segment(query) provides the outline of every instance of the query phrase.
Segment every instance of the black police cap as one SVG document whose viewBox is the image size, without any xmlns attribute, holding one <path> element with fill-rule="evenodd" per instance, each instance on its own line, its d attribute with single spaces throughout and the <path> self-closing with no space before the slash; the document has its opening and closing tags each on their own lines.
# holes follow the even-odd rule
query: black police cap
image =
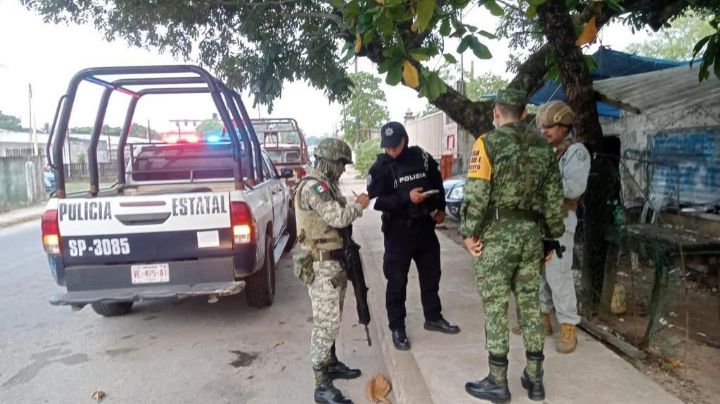
<svg viewBox="0 0 720 404">
<path fill-rule="evenodd" d="M 391 121 L 382 126 L 380 133 L 381 141 L 380 146 L 383 148 L 389 148 L 396 147 L 400 144 L 402 139 L 408 136 L 406 131 L 404 127 L 400 122 Z"/>
</svg>

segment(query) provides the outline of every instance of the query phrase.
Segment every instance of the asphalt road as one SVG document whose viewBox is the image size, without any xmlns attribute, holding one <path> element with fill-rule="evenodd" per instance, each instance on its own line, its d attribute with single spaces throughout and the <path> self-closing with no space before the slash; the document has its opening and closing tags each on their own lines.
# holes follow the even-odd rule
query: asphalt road
<svg viewBox="0 0 720 404">
<path fill-rule="evenodd" d="M 313 379 L 308 355 L 311 315 L 306 288 L 293 277 L 290 258 L 284 256 L 278 267 L 276 300 L 271 308 L 257 309 L 246 306 L 244 294 L 220 299 L 218 303 L 210 304 L 201 299 L 136 304 L 130 315 L 104 319 L 87 307 L 75 313 L 66 307 L 51 306 L 47 301 L 51 296 L 64 290 L 52 280 L 40 242 L 39 224 L 33 221 L 0 230 L 0 403 L 92 403 L 91 395 L 96 389 L 105 392 L 104 403 L 312 403 Z M 365 402 L 364 391 L 366 381 L 377 372 L 388 373 L 378 344 L 368 347 L 364 340 L 364 331 L 357 325 L 353 298 L 348 296 L 345 319 L 338 344 L 338 355 L 345 361 L 362 369 L 363 377 L 352 381 L 339 381 L 335 384 L 357 402 Z"/>
</svg>

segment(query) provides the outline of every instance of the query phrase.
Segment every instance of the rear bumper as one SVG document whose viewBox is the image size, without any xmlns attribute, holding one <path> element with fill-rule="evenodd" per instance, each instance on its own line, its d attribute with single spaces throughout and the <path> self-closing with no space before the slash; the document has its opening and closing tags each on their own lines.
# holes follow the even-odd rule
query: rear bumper
<svg viewBox="0 0 720 404">
<path fill-rule="evenodd" d="M 89 265 L 72 266 L 65 268 L 65 283 L 67 287 L 67 293 L 56 296 L 50 300 L 51 304 L 59 305 L 63 304 L 78 305 L 97 302 L 114 302 L 159 299 L 169 299 L 205 295 L 229 295 L 241 292 L 244 288 L 245 282 L 236 278 L 233 256 L 227 256 L 167 262 L 169 271 L 168 282 L 132 284 L 131 264 Z"/>
<path fill-rule="evenodd" d="M 54 305 L 82 305 L 99 302 L 107 303 L 149 300 L 172 299 L 179 299 L 188 297 L 209 295 L 224 296 L 240 293 L 245 287 L 245 281 L 222 283 L 207 283 L 191 285 L 166 285 L 160 286 L 114 289 L 108 289 L 92 291 L 76 291 L 58 295 L 50 299 L 50 303 Z"/>
</svg>

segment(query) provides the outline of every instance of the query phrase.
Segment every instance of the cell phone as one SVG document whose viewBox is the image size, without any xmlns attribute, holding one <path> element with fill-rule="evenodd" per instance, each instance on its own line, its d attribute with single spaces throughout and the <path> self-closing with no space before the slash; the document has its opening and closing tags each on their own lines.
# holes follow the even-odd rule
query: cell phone
<svg viewBox="0 0 720 404">
<path fill-rule="evenodd" d="M 420 194 L 424 196 L 429 196 L 437 194 L 439 194 L 440 191 L 436 189 L 430 189 L 432 190 L 425 191 Z"/>
</svg>

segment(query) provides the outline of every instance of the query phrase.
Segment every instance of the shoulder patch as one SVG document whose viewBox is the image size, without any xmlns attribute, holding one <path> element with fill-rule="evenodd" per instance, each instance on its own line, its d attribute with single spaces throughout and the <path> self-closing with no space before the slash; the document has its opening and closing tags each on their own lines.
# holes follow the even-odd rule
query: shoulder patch
<svg viewBox="0 0 720 404">
<path fill-rule="evenodd" d="M 579 148 L 577 152 L 577 157 L 579 161 L 584 162 L 587 160 L 588 160 L 589 156 L 585 149 L 586 148 Z"/>
<path fill-rule="evenodd" d="M 475 142 L 472 149 L 469 166 L 467 178 L 480 179 L 488 181 L 491 179 L 492 169 L 492 165 L 486 151 L 485 142 L 485 135 L 481 135 Z"/>
<path fill-rule="evenodd" d="M 313 186 L 313 190 L 318 194 L 322 194 L 328 192 L 329 188 L 323 183 L 318 183 L 317 185 Z"/>
</svg>

